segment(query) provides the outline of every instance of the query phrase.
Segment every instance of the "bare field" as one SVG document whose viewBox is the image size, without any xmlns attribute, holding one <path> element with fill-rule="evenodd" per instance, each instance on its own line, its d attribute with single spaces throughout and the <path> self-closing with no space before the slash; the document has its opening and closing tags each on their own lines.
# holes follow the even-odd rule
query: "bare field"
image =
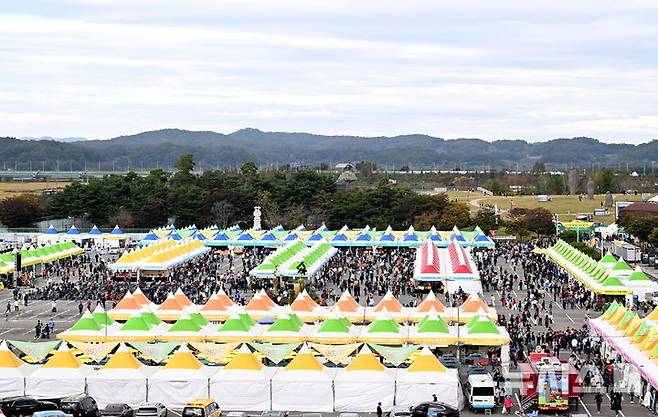
<svg viewBox="0 0 658 417">
<path fill-rule="evenodd" d="M 577 195 L 568 196 L 564 195 L 560 195 L 552 196 L 552 201 L 544 202 L 539 202 L 536 196 L 512 196 L 508 197 L 494 196 L 486 196 L 478 192 L 456 191 L 452 191 L 447 193 L 450 199 L 468 203 L 475 211 L 480 204 L 491 205 L 496 205 L 503 213 L 515 207 L 524 208 L 532 208 L 543 207 L 559 215 L 560 220 L 572 220 L 576 214 L 593 214 L 594 209 L 601 208 L 604 200 L 604 195 L 595 195 L 591 201 L 584 197 L 581 201 Z M 641 201 L 641 195 L 633 195 L 613 194 L 614 201 Z M 614 221 L 614 206 L 608 215 L 604 216 L 596 216 L 593 220 L 605 223 L 610 223 Z"/>
<path fill-rule="evenodd" d="M 62 189 L 67 185 L 71 183 L 67 182 L 0 182 L 0 199 L 27 193 L 33 194 L 34 193 L 40 193 L 46 190 L 58 190 Z"/>
</svg>

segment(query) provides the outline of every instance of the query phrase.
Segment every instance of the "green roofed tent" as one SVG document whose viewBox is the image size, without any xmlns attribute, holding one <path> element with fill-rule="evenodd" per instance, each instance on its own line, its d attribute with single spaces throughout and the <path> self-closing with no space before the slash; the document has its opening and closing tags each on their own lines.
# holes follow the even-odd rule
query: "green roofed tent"
<svg viewBox="0 0 658 417">
<path fill-rule="evenodd" d="M 609 250 L 604 257 L 599 260 L 599 263 L 602 264 L 613 264 L 617 263 L 617 259 L 614 256 Z"/>
<path fill-rule="evenodd" d="M 331 318 L 324 320 L 318 329 L 318 333 L 349 333 L 350 325 L 349 321 L 345 322 L 345 319 L 339 318 Z"/>
<path fill-rule="evenodd" d="M 392 319 L 377 319 L 372 322 L 368 327 L 367 332 L 370 333 L 399 333 L 399 325 L 395 320 L 391 318 Z"/>
<path fill-rule="evenodd" d="M 419 325 L 417 331 L 419 333 L 426 333 L 430 332 L 435 333 L 449 333 L 449 328 L 445 321 L 440 317 L 434 313 L 427 316 Z"/>
<path fill-rule="evenodd" d="M 613 272 L 614 271 L 625 271 L 632 270 L 632 269 L 621 257 L 620 260 L 615 263 L 612 267 Z"/>
<path fill-rule="evenodd" d="M 197 332 L 201 330 L 202 326 L 199 326 L 189 315 L 185 315 L 177 320 L 171 327 L 167 332 Z"/>
<path fill-rule="evenodd" d="M 651 280 L 641 269 L 637 268 L 629 277 L 629 281 L 651 281 Z"/>
<path fill-rule="evenodd" d="M 499 334 L 500 332 L 496 326 L 488 317 L 484 316 L 476 316 L 479 318 L 474 323 L 467 327 L 467 334 Z"/>
<path fill-rule="evenodd" d="M 150 330 L 151 326 L 140 316 L 133 316 L 128 319 L 120 329 L 120 331 L 146 331 Z"/>
<path fill-rule="evenodd" d="M 98 331 L 102 329 L 102 326 L 95 320 L 93 316 L 89 311 L 85 311 L 82 317 L 68 330 L 71 331 Z"/>
<path fill-rule="evenodd" d="M 601 285 L 607 287 L 611 287 L 615 286 L 620 287 L 624 287 L 624 286 L 621 281 L 617 278 L 608 276 L 606 279 L 601 282 Z"/>
<path fill-rule="evenodd" d="M 209 322 L 202 314 L 198 313 L 189 313 L 191 320 L 195 322 L 198 326 L 202 327 L 206 326 Z"/>
<path fill-rule="evenodd" d="M 248 322 L 240 315 L 233 315 L 222 325 L 218 329 L 219 332 L 248 332 L 252 326 L 249 322 Z"/>
<path fill-rule="evenodd" d="M 151 326 L 156 326 L 162 323 L 162 321 L 158 318 L 156 314 L 150 311 L 144 311 L 141 313 L 141 317 L 143 318 L 145 322 Z"/>
<path fill-rule="evenodd" d="M 302 326 L 292 317 L 288 314 L 284 313 L 268 328 L 267 332 L 287 331 L 290 332 L 298 332 Z"/>
</svg>

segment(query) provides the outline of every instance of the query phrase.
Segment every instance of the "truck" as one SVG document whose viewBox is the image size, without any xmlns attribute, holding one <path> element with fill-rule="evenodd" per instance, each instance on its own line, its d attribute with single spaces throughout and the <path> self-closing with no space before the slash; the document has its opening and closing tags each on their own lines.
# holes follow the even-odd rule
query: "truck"
<svg viewBox="0 0 658 417">
<path fill-rule="evenodd" d="M 522 407 L 523 411 L 534 409 L 541 411 L 563 411 L 577 408 L 579 393 L 579 385 L 578 372 L 573 365 L 561 361 L 557 358 L 545 353 L 530 353 L 528 361 L 519 365 L 523 380 L 522 395 Z"/>
</svg>

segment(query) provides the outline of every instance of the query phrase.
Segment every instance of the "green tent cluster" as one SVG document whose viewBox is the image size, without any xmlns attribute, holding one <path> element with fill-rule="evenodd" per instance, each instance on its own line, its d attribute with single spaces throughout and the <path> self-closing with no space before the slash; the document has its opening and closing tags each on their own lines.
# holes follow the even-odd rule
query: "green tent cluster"
<svg viewBox="0 0 658 417">
<path fill-rule="evenodd" d="M 260 273 L 273 273 L 276 268 L 282 264 L 286 262 L 295 256 L 307 247 L 302 241 L 297 241 L 271 257 L 266 258 L 266 260 L 253 270 Z"/>
<path fill-rule="evenodd" d="M 293 262 L 288 268 L 288 272 L 293 273 L 297 272 L 298 267 L 303 260 L 308 269 L 311 269 L 313 265 L 317 262 L 321 260 L 322 256 L 328 253 L 332 248 L 331 244 L 326 243 L 322 243 L 315 246 L 312 251 L 308 254 L 301 260 L 297 262 Z"/>
<path fill-rule="evenodd" d="M 548 252 L 552 259 L 569 271 L 574 276 L 596 293 L 613 295 L 630 294 L 632 291 L 626 288 L 624 284 L 616 277 L 610 275 L 610 270 L 598 263 L 593 259 L 572 246 L 563 240 L 559 240 L 551 249 L 553 250 Z M 625 262 L 621 261 L 623 265 L 619 262 L 615 262 L 615 266 L 620 265 L 618 268 L 630 268 Z M 568 262 L 563 264 L 558 258 Z"/>
<path fill-rule="evenodd" d="M 22 267 L 26 267 L 40 264 L 49 263 L 61 259 L 84 253 L 84 249 L 80 248 L 74 242 L 60 242 L 32 249 L 20 249 Z M 11 253 L 0 254 L 0 274 L 5 274 L 12 273 L 15 268 L 15 256 Z"/>
</svg>

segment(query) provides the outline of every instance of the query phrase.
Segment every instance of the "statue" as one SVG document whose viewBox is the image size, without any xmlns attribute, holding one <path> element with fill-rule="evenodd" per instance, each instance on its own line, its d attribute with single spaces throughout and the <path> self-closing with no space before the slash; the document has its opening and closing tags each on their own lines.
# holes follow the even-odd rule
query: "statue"
<svg viewBox="0 0 658 417">
<path fill-rule="evenodd" d="M 258 230 L 262 229 L 261 228 L 261 210 L 260 206 L 256 206 L 254 207 L 253 216 L 254 216 L 253 229 Z"/>
<path fill-rule="evenodd" d="M 614 203 L 614 200 L 612 194 L 611 195 L 610 191 L 607 191 L 604 198 L 604 207 L 609 208 L 613 207 Z"/>
<path fill-rule="evenodd" d="M 590 200 L 592 200 L 594 195 L 595 185 L 594 181 L 591 179 L 590 178 L 586 185 L 587 197 Z"/>
</svg>

